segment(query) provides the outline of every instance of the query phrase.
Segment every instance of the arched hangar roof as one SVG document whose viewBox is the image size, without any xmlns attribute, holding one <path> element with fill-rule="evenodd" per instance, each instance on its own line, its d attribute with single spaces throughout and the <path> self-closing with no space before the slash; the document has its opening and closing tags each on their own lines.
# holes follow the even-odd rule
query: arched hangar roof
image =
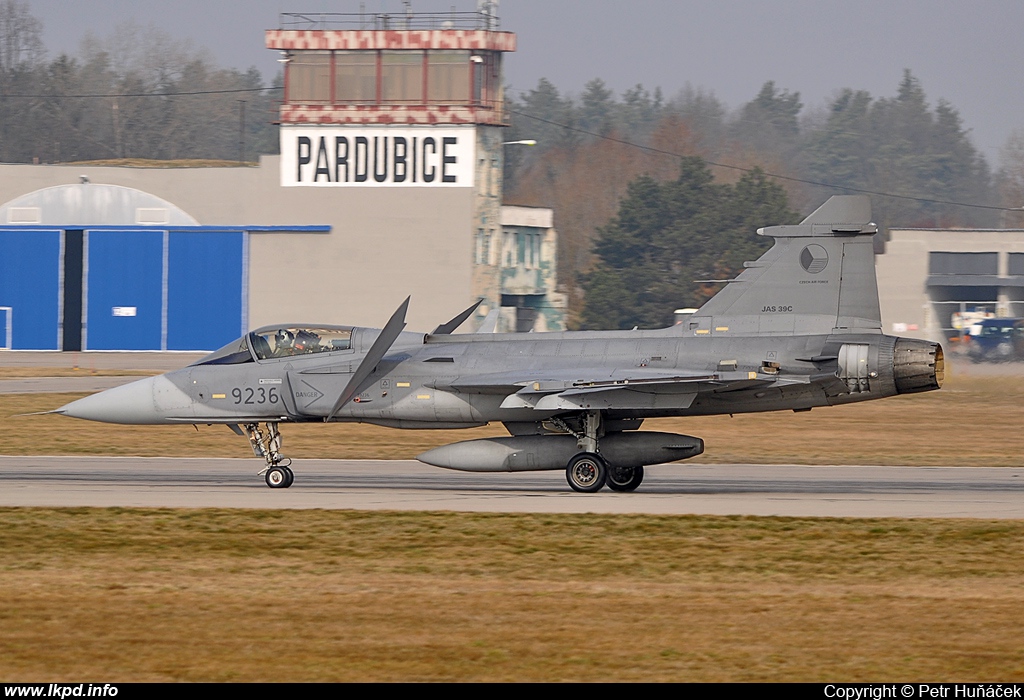
<svg viewBox="0 0 1024 700">
<path fill-rule="evenodd" d="M 174 204 L 141 190 L 115 185 L 83 182 L 40 189 L 16 198 L 0 206 L 0 224 L 15 225 L 95 226 L 114 225 L 196 226 L 199 222 Z"/>
</svg>

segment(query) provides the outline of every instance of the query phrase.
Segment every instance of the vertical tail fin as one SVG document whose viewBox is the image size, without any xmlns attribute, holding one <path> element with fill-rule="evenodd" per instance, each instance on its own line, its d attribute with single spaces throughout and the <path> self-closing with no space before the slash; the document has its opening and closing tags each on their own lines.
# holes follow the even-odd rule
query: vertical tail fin
<svg viewBox="0 0 1024 700">
<path fill-rule="evenodd" d="M 756 261 L 745 263 L 746 269 L 699 309 L 688 323 L 689 331 L 701 334 L 760 335 L 879 331 L 881 327 L 872 238 L 878 227 L 871 220 L 870 200 L 865 196 L 833 196 L 798 225 L 772 226 L 757 230 L 759 234 L 775 237 L 775 245 Z"/>
</svg>

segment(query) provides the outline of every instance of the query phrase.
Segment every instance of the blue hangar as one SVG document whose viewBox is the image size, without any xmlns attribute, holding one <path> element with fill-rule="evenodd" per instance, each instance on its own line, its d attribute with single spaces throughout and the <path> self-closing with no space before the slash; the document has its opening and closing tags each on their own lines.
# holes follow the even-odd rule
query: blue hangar
<svg viewBox="0 0 1024 700">
<path fill-rule="evenodd" d="M 132 187 L 83 183 L 39 189 L 0 206 L 0 251 L 0 350 L 122 350 L 197 351 L 220 347 L 248 330 L 248 240 L 251 232 L 276 230 L 328 232 L 328 226 L 204 226 L 173 204 Z"/>
</svg>

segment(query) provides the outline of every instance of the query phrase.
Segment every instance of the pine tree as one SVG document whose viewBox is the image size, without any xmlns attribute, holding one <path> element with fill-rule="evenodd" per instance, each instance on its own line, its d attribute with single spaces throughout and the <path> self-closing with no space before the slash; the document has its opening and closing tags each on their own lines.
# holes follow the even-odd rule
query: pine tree
<svg viewBox="0 0 1024 700">
<path fill-rule="evenodd" d="M 757 258 L 771 243 L 755 235 L 757 227 L 796 222 L 797 216 L 789 208 L 785 191 L 758 170 L 746 174 L 734 185 L 716 183 L 701 157 L 682 158 L 677 180 L 661 183 L 645 175 L 631 182 L 617 214 L 599 233 L 594 249 L 599 262 L 583 281 L 587 296 L 581 320 L 584 328 L 660 327 L 671 324 L 673 310 L 680 306 L 699 306 L 718 289 L 696 280 L 733 278 L 741 270 L 743 261 Z"/>
</svg>

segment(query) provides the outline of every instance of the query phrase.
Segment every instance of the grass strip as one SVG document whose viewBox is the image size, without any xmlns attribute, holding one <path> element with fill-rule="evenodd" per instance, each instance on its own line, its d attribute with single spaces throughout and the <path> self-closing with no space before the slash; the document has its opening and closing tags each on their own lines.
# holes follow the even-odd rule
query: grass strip
<svg viewBox="0 0 1024 700">
<path fill-rule="evenodd" d="M 0 614 L 0 674 L 7 681 L 445 681 L 869 681 L 915 678 L 966 681 L 1024 680 L 1024 522 L 834 519 L 306 511 L 0 508 L 0 581 L 6 596 Z"/>
</svg>

